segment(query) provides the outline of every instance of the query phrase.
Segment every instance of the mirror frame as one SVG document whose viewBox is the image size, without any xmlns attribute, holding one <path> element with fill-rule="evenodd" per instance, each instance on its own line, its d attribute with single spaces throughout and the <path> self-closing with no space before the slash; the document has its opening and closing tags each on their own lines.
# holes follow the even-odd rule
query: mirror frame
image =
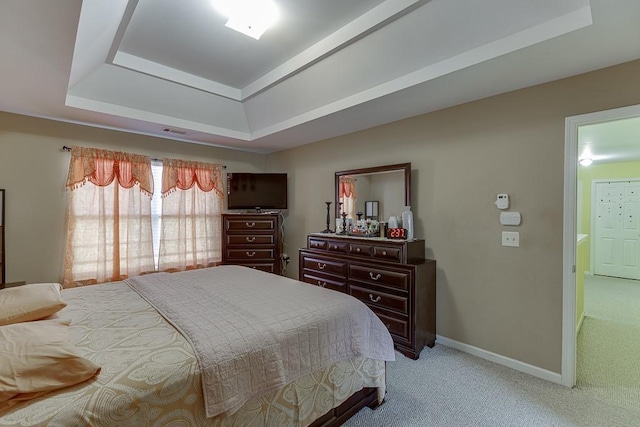
<svg viewBox="0 0 640 427">
<path fill-rule="evenodd" d="M 344 176 L 369 174 L 385 172 L 403 171 L 404 175 L 405 206 L 411 206 L 411 163 L 403 163 L 399 164 L 387 165 L 335 172 L 335 217 L 338 218 L 340 214 L 339 196 L 340 192 L 339 185 L 340 187 L 340 177 Z"/>
</svg>

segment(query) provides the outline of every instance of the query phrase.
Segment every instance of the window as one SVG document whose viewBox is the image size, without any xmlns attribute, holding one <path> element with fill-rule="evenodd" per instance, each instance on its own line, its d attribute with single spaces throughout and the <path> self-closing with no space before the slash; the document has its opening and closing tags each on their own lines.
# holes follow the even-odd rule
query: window
<svg viewBox="0 0 640 427">
<path fill-rule="evenodd" d="M 221 260 L 221 216 L 223 205 L 222 180 L 222 165 L 170 159 L 152 162 L 147 156 L 78 147 L 73 147 L 67 183 L 69 191 L 68 231 L 65 254 L 64 287 L 71 287 L 81 284 L 92 284 L 123 280 L 128 277 L 160 270 L 176 271 L 217 265 Z"/>
<path fill-rule="evenodd" d="M 152 198 L 151 209 L 152 234 L 153 236 L 153 249 L 155 270 L 158 270 L 158 265 L 162 217 L 162 199 L 161 195 L 163 167 L 161 160 L 153 160 L 151 166 L 154 185 L 154 193 Z"/>
<path fill-rule="evenodd" d="M 128 277 L 154 271 L 151 217 L 151 198 L 153 187 L 150 161 L 148 157 L 125 153 L 78 147 L 73 147 L 67 182 L 69 194 L 68 224 L 63 282 L 64 287 L 73 287 L 79 283 L 90 284 L 121 280 Z"/>
</svg>

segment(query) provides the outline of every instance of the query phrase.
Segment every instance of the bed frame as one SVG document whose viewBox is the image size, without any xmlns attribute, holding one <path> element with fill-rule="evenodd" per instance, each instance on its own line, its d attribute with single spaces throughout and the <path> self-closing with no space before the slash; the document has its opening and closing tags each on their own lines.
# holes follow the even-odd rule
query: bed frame
<svg viewBox="0 0 640 427">
<path fill-rule="evenodd" d="M 373 409 L 379 406 L 377 395 L 377 388 L 368 388 L 366 387 L 355 393 L 346 401 L 338 407 L 333 409 L 313 422 L 310 427 L 336 427 L 340 426 L 364 407 L 367 406 Z"/>
</svg>

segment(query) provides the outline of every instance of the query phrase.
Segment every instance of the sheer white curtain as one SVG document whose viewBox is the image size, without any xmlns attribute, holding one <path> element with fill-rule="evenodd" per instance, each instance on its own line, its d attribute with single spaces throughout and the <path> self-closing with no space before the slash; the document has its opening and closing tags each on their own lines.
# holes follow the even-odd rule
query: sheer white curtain
<svg viewBox="0 0 640 427">
<path fill-rule="evenodd" d="M 69 201 L 67 219 L 68 226 L 65 255 L 63 287 L 74 287 L 76 283 L 93 284 L 121 280 L 128 277 L 154 271 L 151 217 L 151 197 L 153 186 L 149 157 L 125 153 L 79 147 L 73 147 L 66 186 L 69 191 Z"/>
<path fill-rule="evenodd" d="M 162 198 L 162 216 L 158 270 L 163 271 L 177 271 L 218 265 L 221 260 L 221 217 L 223 206 L 222 177 L 223 165 L 170 159 L 163 159 Z"/>
</svg>

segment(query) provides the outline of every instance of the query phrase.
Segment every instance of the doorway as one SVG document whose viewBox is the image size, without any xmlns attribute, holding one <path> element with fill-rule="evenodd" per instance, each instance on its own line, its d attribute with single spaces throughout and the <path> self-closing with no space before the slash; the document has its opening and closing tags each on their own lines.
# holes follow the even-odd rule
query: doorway
<svg viewBox="0 0 640 427">
<path fill-rule="evenodd" d="M 578 130 L 582 126 L 619 120 L 640 117 L 640 105 L 569 117 L 565 121 L 565 163 L 564 184 L 563 249 L 563 330 L 561 383 L 566 386 L 571 387 L 576 386 L 577 356 L 577 340 L 578 308 L 576 279 L 577 237 L 577 218 L 578 160 L 580 159 L 578 151 Z"/>
</svg>

